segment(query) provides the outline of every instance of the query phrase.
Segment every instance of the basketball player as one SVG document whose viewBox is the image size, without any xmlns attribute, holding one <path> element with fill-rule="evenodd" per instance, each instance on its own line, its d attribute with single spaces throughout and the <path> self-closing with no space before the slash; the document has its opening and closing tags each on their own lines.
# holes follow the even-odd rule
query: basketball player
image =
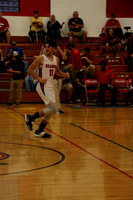
<svg viewBox="0 0 133 200">
<path fill-rule="evenodd" d="M 50 137 L 52 136 L 48 134 L 43 131 L 50 119 L 53 112 L 56 112 L 56 103 L 54 90 L 53 81 L 54 74 L 55 74 L 61 77 L 65 77 L 67 78 L 69 77 L 68 73 L 64 73 L 60 71 L 58 58 L 55 56 L 53 54 L 56 48 L 56 43 L 52 40 L 47 40 L 45 44 L 45 54 L 38 56 L 35 60 L 30 66 L 28 70 L 28 74 L 29 74 L 39 81 L 38 82 L 36 89 L 38 93 L 44 102 L 46 106 L 44 109 L 40 110 L 32 115 L 26 114 L 25 117 L 25 122 L 29 130 L 31 131 L 33 130 L 32 126 L 32 122 L 36 119 L 42 117 L 42 121 L 37 130 L 36 130 L 34 135 L 37 137 L 42 137 L 47 138 L 45 137 Z M 42 75 L 37 76 L 34 71 L 35 68 L 40 65 L 42 66 Z"/>
</svg>

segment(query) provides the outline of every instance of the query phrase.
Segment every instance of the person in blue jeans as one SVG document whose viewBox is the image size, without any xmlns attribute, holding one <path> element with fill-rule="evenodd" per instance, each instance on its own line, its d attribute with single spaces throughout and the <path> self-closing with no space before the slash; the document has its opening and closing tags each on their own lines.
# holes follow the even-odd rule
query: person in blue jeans
<svg viewBox="0 0 133 200">
<path fill-rule="evenodd" d="M 25 86 L 27 91 L 30 91 L 35 90 L 38 82 L 38 80 L 33 78 L 31 75 L 27 75 L 27 77 L 25 79 Z M 34 70 L 37 75 L 39 74 L 39 70 L 38 67 Z"/>
</svg>

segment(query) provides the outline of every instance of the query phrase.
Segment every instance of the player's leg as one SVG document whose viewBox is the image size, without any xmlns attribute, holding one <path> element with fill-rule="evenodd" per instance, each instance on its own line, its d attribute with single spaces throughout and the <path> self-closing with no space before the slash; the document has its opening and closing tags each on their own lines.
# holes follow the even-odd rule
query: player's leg
<svg viewBox="0 0 133 200">
<path fill-rule="evenodd" d="M 39 112 L 37 112 L 32 115 L 26 114 L 25 113 L 24 119 L 25 117 L 25 122 L 29 130 L 32 131 L 33 130 L 32 126 L 32 122 L 36 119 L 41 117 L 41 114 L 40 116 Z M 41 113 L 41 110 L 40 112 Z"/>
<path fill-rule="evenodd" d="M 39 126 L 37 130 L 36 130 L 34 135 L 37 137 L 44 137 L 47 138 L 52 136 L 48 134 L 44 131 L 44 129 L 47 125 L 52 115 L 52 113 L 56 112 L 56 105 L 57 104 L 53 103 L 50 102 L 46 107 L 44 110 L 44 114 L 45 114 L 42 121 Z"/>
</svg>

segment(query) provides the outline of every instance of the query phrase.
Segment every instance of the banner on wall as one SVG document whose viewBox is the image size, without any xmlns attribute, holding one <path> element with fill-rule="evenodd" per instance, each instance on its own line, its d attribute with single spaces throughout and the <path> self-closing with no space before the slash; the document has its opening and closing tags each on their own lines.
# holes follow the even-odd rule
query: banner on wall
<svg viewBox="0 0 133 200">
<path fill-rule="evenodd" d="M 117 17 L 120 18 L 132 18 L 133 16 L 133 0 L 106 0 L 106 17 L 110 17 L 111 13 L 116 13 Z"/>
<path fill-rule="evenodd" d="M 39 15 L 43 17 L 49 17 L 50 15 L 50 0 L 16 0 L 18 1 L 12 0 L 0 0 L 0 9 L 4 9 L 0 11 L 4 12 L 3 13 L 3 15 L 12 16 L 33 16 L 33 12 L 34 10 L 38 10 L 39 11 Z M 18 10 L 15 10 L 15 3 L 17 3 L 19 5 Z M 12 8 L 11 10 L 11 6 L 12 4 Z M 6 12 L 7 11 L 9 12 Z"/>
</svg>

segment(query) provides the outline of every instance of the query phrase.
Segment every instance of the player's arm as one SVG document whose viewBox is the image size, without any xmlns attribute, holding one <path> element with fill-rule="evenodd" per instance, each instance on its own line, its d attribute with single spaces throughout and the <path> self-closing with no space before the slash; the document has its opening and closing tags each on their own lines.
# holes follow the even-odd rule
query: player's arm
<svg viewBox="0 0 133 200">
<path fill-rule="evenodd" d="M 59 64 L 59 60 L 56 56 L 57 62 L 57 64 L 55 74 L 60 77 L 67 78 L 69 78 L 69 76 L 68 72 L 64 73 L 60 70 Z"/>
<path fill-rule="evenodd" d="M 29 67 L 27 71 L 27 73 L 33 77 L 33 78 L 38 80 L 40 82 L 44 83 L 48 80 L 47 79 L 43 79 L 38 76 L 34 71 L 37 67 L 43 65 L 44 64 L 44 60 L 43 55 L 42 57 L 41 55 L 37 57 Z"/>
</svg>

